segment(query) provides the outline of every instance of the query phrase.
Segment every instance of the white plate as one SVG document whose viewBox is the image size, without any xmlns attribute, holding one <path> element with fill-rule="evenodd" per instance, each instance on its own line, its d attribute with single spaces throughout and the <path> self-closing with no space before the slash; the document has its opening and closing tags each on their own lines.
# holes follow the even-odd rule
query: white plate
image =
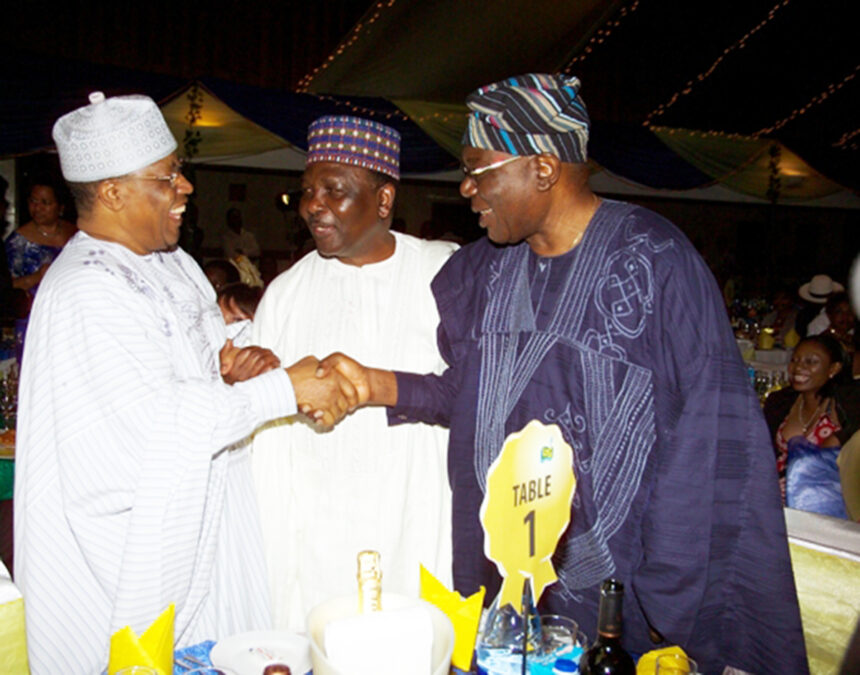
<svg viewBox="0 0 860 675">
<path fill-rule="evenodd" d="M 239 675 L 261 675 L 266 666 L 275 663 L 283 663 L 290 667 L 293 675 L 304 675 L 312 669 L 309 650 L 309 641 L 306 637 L 293 633 L 282 631 L 255 631 L 234 635 L 218 641 L 211 651 L 210 657 L 213 666 L 231 669 Z"/>
</svg>

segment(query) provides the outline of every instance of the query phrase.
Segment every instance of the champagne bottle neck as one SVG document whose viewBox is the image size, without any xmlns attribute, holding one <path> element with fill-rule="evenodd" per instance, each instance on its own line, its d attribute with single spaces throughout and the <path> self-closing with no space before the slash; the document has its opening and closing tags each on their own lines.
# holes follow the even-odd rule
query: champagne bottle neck
<svg viewBox="0 0 860 675">
<path fill-rule="evenodd" d="M 358 572 L 357 576 L 358 586 L 359 612 L 364 613 L 379 611 L 382 609 L 381 602 L 381 591 L 382 577 L 379 552 L 373 551 L 361 551 L 358 556 Z"/>
</svg>

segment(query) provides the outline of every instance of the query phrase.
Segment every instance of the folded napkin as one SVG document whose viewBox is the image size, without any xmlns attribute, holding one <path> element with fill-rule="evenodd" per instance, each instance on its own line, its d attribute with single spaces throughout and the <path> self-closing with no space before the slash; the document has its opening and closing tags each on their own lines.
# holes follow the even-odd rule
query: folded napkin
<svg viewBox="0 0 860 675">
<path fill-rule="evenodd" d="M 458 592 L 449 590 L 421 564 L 420 569 L 420 580 L 421 598 L 433 604 L 446 614 L 453 624 L 455 635 L 455 642 L 452 658 L 452 666 L 464 671 L 470 670 L 486 589 L 482 586 L 477 592 L 465 599 Z"/>
<path fill-rule="evenodd" d="M 4 566 L 0 561 L 0 673 L 29 673 L 26 643 L 24 604 L 21 594 L 11 580 Z"/>
<path fill-rule="evenodd" d="M 683 649 L 678 646 L 671 646 L 647 652 L 641 656 L 637 663 L 636 670 L 637 675 L 654 675 L 656 671 L 656 666 L 657 660 L 660 656 L 673 654 L 686 655 Z"/>
<path fill-rule="evenodd" d="M 113 675 L 120 669 L 132 666 L 147 666 L 156 668 L 160 675 L 170 675 L 173 671 L 173 651 L 175 606 L 171 604 L 139 638 L 129 625 L 118 631 L 111 637 L 108 675 Z"/>
</svg>

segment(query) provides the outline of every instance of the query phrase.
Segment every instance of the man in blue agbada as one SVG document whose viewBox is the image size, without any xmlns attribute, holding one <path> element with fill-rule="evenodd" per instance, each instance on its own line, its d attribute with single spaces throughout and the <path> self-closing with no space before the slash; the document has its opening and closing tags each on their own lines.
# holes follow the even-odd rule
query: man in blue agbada
<svg viewBox="0 0 860 675">
<path fill-rule="evenodd" d="M 508 436 L 533 420 L 558 425 L 574 452 L 574 469 L 578 482 L 569 525 L 553 559 L 560 580 L 544 592 L 539 610 L 572 616 L 585 628 L 596 625 L 600 581 L 612 575 L 626 585 L 624 646 L 637 654 L 668 644 L 680 644 L 707 673 L 719 673 L 727 666 L 754 673 L 805 673 L 807 663 L 771 444 L 759 405 L 745 373 L 714 278 L 687 238 L 671 223 L 642 207 L 598 198 L 587 186 L 586 148 L 589 122 L 576 77 L 528 74 L 480 88 L 466 99 L 470 110 L 462 155 L 465 177 L 460 187 L 489 236 L 455 253 L 432 283 L 441 318 L 438 340 L 449 369 L 439 376 L 395 373 L 365 367 L 339 354 L 326 361 L 358 384 L 367 403 L 388 405 L 390 423 L 425 421 L 450 427 L 449 471 L 453 494 L 454 574 L 456 589 L 466 595 L 487 584 L 491 599 L 499 583 L 497 569 L 484 556 L 479 513 L 488 469 Z"/>
</svg>

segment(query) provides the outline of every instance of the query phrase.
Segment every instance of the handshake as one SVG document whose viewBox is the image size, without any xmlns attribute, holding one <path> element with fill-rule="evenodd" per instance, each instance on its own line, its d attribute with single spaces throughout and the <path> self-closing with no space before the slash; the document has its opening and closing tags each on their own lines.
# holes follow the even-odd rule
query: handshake
<svg viewBox="0 0 860 675">
<path fill-rule="evenodd" d="M 334 426 L 347 414 L 364 404 L 394 405 L 396 401 L 396 380 L 392 372 L 368 368 L 340 353 L 335 353 L 321 360 L 309 355 L 285 369 L 293 385 L 299 411 L 312 419 L 318 427 L 327 428 Z M 245 380 L 280 366 L 280 361 L 270 350 L 259 347 L 236 348 L 229 339 L 220 352 L 222 378 L 229 384 Z"/>
<path fill-rule="evenodd" d="M 286 369 L 292 382 L 299 411 L 314 420 L 317 426 L 327 428 L 333 426 L 346 415 L 362 405 L 372 402 L 370 370 L 343 354 L 335 353 L 320 361 L 312 356 L 306 357 Z"/>
</svg>

